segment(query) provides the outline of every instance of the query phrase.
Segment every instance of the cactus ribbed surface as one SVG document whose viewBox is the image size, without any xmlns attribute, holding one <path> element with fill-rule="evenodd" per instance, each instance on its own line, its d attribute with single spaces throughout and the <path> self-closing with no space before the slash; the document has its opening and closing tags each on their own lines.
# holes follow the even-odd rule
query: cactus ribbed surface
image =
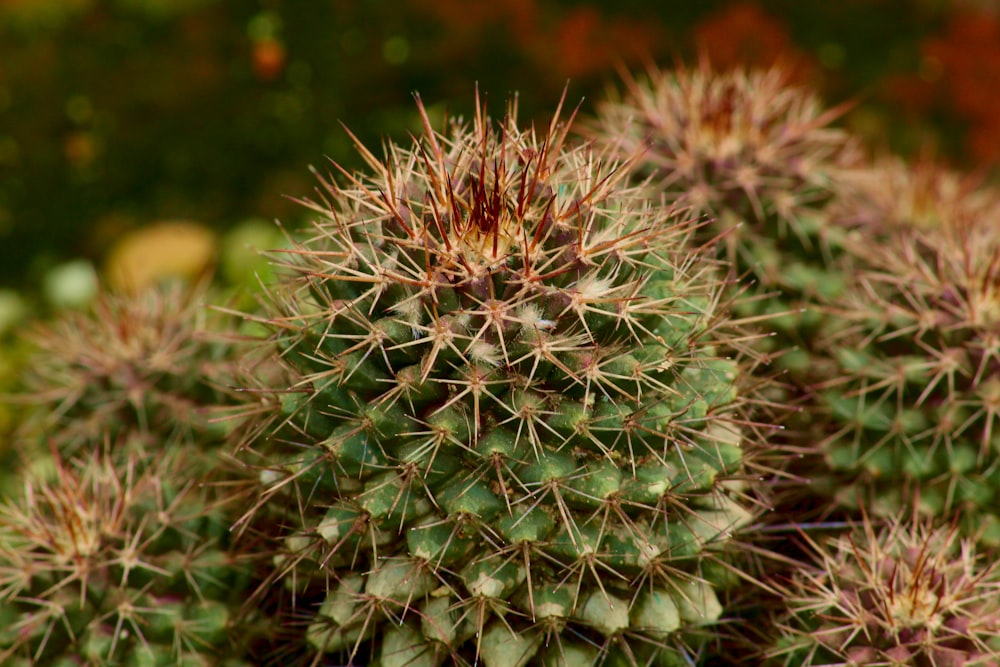
<svg viewBox="0 0 1000 667">
<path fill-rule="evenodd" d="M 313 224 L 282 256 L 283 283 L 272 290 L 271 315 L 263 318 L 295 381 L 270 399 L 276 409 L 270 443 L 248 443 L 268 460 L 258 514 L 283 514 L 290 531 L 276 573 L 301 599 L 322 601 L 306 634 L 313 648 L 388 667 L 480 663 L 489 666 L 678 663 L 698 651 L 693 631 L 720 620 L 718 582 L 732 578 L 723 558 L 735 532 L 749 520 L 737 361 L 718 356 L 726 325 L 716 262 L 688 245 L 695 227 L 672 209 L 657 207 L 625 183 L 630 165 L 565 141 L 569 125 L 555 118 L 544 133 L 518 128 L 514 106 L 496 123 L 478 103 L 474 120 L 434 131 L 424 114 L 425 132 L 407 148 L 389 144 L 384 161 L 359 147 L 369 166 L 364 174 L 343 174 L 344 186 L 324 180 Z"/>
</svg>

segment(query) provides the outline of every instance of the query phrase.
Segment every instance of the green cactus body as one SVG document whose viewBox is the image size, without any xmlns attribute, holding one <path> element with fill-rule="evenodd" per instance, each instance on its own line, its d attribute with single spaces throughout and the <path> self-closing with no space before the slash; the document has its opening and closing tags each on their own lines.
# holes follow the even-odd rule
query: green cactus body
<svg viewBox="0 0 1000 667">
<path fill-rule="evenodd" d="M 996 473 L 1000 460 L 1000 296 L 997 286 L 1000 276 L 1000 219 L 996 213 L 974 218 L 955 218 L 925 229 L 899 227 L 884 248 L 856 247 L 869 270 L 859 274 L 836 306 L 848 328 L 828 339 L 838 373 L 821 394 L 828 418 L 824 421 L 828 436 L 822 443 L 828 464 L 838 482 L 840 504 L 852 508 L 863 502 L 870 513 L 886 517 L 910 506 L 929 516 L 948 517 L 959 512 L 964 531 L 990 546 L 1000 546 L 1000 478 Z"/>
<path fill-rule="evenodd" d="M 1000 579 L 996 568 L 981 560 L 972 541 L 960 539 L 954 527 L 931 529 L 927 524 L 893 519 L 879 532 L 868 522 L 851 534 L 843 535 L 828 547 L 815 545 L 816 563 L 797 572 L 785 595 L 788 611 L 776 625 L 780 634 L 774 641 L 763 664 L 810 667 L 822 665 L 947 665 L 976 666 L 996 665 L 1000 659 Z"/>
<path fill-rule="evenodd" d="M 249 586 L 249 571 L 226 552 L 229 523 L 206 490 L 182 482 L 189 464 L 181 457 L 166 455 L 157 463 L 143 469 L 134 461 L 120 465 L 106 452 L 78 462 L 75 466 L 59 463 L 55 479 L 36 479 L 27 474 L 24 494 L 0 507 L 0 659 L 6 665 L 239 665 L 235 644 L 230 641 L 231 623 L 242 602 L 241 592 Z"/>
<path fill-rule="evenodd" d="M 687 630 L 717 622 L 722 607 L 701 569 L 718 558 L 751 515 L 739 494 L 746 471 L 739 421 L 738 365 L 714 352 L 725 328 L 714 261 L 685 247 L 693 226 L 642 200 L 641 191 L 622 185 L 628 171 L 589 149 L 565 147 L 566 127 L 555 120 L 543 136 L 517 128 L 513 111 L 496 127 L 480 108 L 471 127 L 455 122 L 444 135 L 430 129 L 408 149 L 390 145 L 384 162 L 361 148 L 369 173 L 349 175 L 347 187 L 324 181 L 323 202 L 308 204 L 319 217 L 294 247 L 280 254 L 284 282 L 273 289 L 273 341 L 297 380 L 272 401 L 276 414 L 269 454 L 263 507 L 295 526 L 278 574 L 299 582 L 299 595 L 317 594 L 322 603 L 306 636 L 317 650 L 373 657 L 373 664 L 441 665 L 447 660 L 479 660 L 489 667 L 535 664 L 650 664 L 684 655 Z"/>
</svg>

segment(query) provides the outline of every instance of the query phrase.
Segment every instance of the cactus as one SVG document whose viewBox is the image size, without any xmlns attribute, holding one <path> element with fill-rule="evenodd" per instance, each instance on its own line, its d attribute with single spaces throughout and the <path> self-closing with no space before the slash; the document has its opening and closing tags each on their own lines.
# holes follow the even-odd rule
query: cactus
<svg viewBox="0 0 1000 667">
<path fill-rule="evenodd" d="M 829 482 L 842 506 L 856 507 L 860 501 L 876 516 L 892 515 L 905 506 L 915 506 L 921 513 L 946 518 L 958 510 L 965 535 L 977 535 L 984 544 L 1000 546 L 1000 477 L 996 476 L 1000 454 L 1000 281 L 1000 207 L 987 215 L 943 220 L 939 226 L 922 229 L 900 226 L 885 245 L 858 244 L 854 251 L 866 265 L 835 305 L 837 316 L 846 326 L 826 340 L 837 370 L 819 391 L 824 411 L 814 411 L 815 423 L 823 425 L 822 449 L 834 476 Z"/>
<path fill-rule="evenodd" d="M 369 171 L 344 175 L 346 186 L 322 178 L 321 202 L 305 202 L 318 218 L 280 259 L 281 282 L 270 290 L 270 316 L 260 316 L 294 379 L 288 388 L 260 396 L 274 410 L 268 441 L 243 443 L 268 461 L 260 476 L 266 487 L 255 514 L 278 514 L 289 529 L 274 577 L 295 591 L 298 617 L 317 604 L 304 639 L 316 650 L 389 665 L 483 664 L 494 667 L 534 664 L 681 664 L 697 653 L 695 632 L 720 620 L 719 582 L 731 580 L 724 555 L 753 512 L 744 482 L 750 462 L 744 452 L 738 363 L 715 351 L 726 342 L 725 312 L 716 262 L 688 244 L 695 225 L 623 184 L 630 166 L 566 142 L 569 125 L 556 116 L 543 134 L 517 127 L 515 104 L 495 125 L 478 102 L 472 125 L 457 121 L 437 133 L 420 106 L 426 128 L 409 149 L 390 144 L 383 161 L 358 144 Z"/>
<path fill-rule="evenodd" d="M 782 366 L 806 371 L 812 336 L 822 317 L 813 306 L 835 296 L 843 288 L 845 268 L 836 265 L 845 230 L 828 223 L 827 205 L 847 189 L 860 162 L 855 142 L 844 132 L 828 126 L 845 108 L 826 109 L 809 91 L 788 85 L 781 69 L 716 73 L 704 62 L 699 68 L 673 71 L 650 70 L 644 79 L 627 79 L 624 97 L 602 101 L 588 132 L 600 143 L 621 156 L 645 147 L 637 166 L 655 200 L 680 201 L 711 221 L 705 231 L 722 236 L 726 259 L 737 274 L 755 282 L 756 299 L 746 298 L 737 303 L 737 314 L 751 320 L 765 320 L 764 331 L 780 335 L 755 344 L 758 353 L 780 357 Z"/>
<path fill-rule="evenodd" d="M 912 162 L 906 162 L 899 158 L 881 157 L 871 164 L 845 172 L 841 177 L 848 186 L 839 191 L 831 216 L 841 226 L 879 232 L 901 227 L 932 229 L 951 225 L 957 219 L 978 218 L 988 214 L 996 205 L 996 193 L 991 189 L 982 187 L 981 179 L 956 173 L 927 157 L 922 157 Z"/>
<path fill-rule="evenodd" d="M 5 665 L 236 665 L 240 649 L 230 644 L 230 622 L 243 600 L 241 593 L 250 583 L 246 566 L 228 553 L 228 518 L 211 488 L 187 481 L 189 463 L 178 449 L 164 450 L 152 465 L 112 453 L 110 445 L 74 462 L 63 461 L 55 451 L 56 476 L 40 479 L 28 472 L 24 476 L 24 493 L 0 505 L 0 660 Z"/>
<path fill-rule="evenodd" d="M 24 377 L 24 388 L 16 399 L 38 409 L 24 423 L 17 438 L 26 444 L 32 440 L 56 447 L 64 457 L 100 445 L 106 438 L 141 449 L 153 444 L 158 449 L 176 441 L 222 442 L 226 427 L 212 423 L 222 405 L 234 402 L 223 394 L 235 350 L 220 334 L 209 335 L 208 312 L 199 301 L 205 293 L 174 283 L 130 295 L 103 293 L 91 310 L 62 312 L 53 322 L 36 326 L 29 334 L 35 350 Z"/>
<path fill-rule="evenodd" d="M 786 593 L 788 612 L 778 625 L 781 633 L 767 652 L 766 665 L 817 667 L 821 665 L 952 665 L 965 667 L 1000 665 L 1000 572 L 982 558 L 971 541 L 961 539 L 955 526 L 934 528 L 930 523 L 894 519 L 878 532 L 870 521 L 826 547 L 811 543 L 816 553 L 816 563 L 797 572 Z"/>
</svg>

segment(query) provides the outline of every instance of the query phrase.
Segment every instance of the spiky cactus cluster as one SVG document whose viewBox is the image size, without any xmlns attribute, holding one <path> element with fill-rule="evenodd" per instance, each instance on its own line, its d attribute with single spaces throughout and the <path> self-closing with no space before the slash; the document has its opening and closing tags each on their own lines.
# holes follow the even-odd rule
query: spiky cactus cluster
<svg viewBox="0 0 1000 667">
<path fill-rule="evenodd" d="M 888 517 L 916 504 L 923 513 L 940 518 L 962 510 L 962 526 L 984 544 L 1000 545 L 1000 525 L 994 513 L 1000 499 L 994 418 L 997 413 L 997 328 L 991 320 L 1000 253 L 996 198 L 926 161 L 911 168 L 887 160 L 870 166 L 860 161 L 848 136 L 825 126 L 839 110 L 824 111 L 814 96 L 784 85 L 779 72 L 714 74 L 706 69 L 649 73 L 644 80 L 628 80 L 625 98 L 602 104 L 596 126 L 603 144 L 628 150 L 645 141 L 648 148 L 638 163 L 653 196 L 677 197 L 715 219 L 707 228 L 726 236 L 727 258 L 737 273 L 757 282 L 758 300 L 744 300 L 739 314 L 758 321 L 767 338 L 752 345 L 765 359 L 774 356 L 793 392 L 766 390 L 780 404 L 796 403 L 802 411 L 790 417 L 775 413 L 788 429 L 778 440 L 797 443 L 806 454 L 824 452 L 825 464 L 780 462 L 783 495 L 772 523 L 784 526 L 850 508 Z"/>
<path fill-rule="evenodd" d="M 719 282 L 713 260 L 685 246 L 694 227 L 669 209 L 653 207 L 623 183 L 627 170 L 588 148 L 569 148 L 558 114 L 543 134 L 517 127 L 515 106 L 496 124 L 478 104 L 472 126 L 457 121 L 438 133 L 429 126 L 410 148 L 389 145 L 385 161 L 360 148 L 369 172 L 345 176 L 346 186 L 323 182 L 323 202 L 310 204 L 318 218 L 283 261 L 286 276 L 268 321 L 282 357 L 299 379 L 279 396 L 285 460 L 274 460 L 261 477 L 271 485 L 260 505 L 285 510 L 290 533 L 278 571 L 304 600 L 319 590 L 323 601 L 306 634 L 316 649 L 393 665 L 433 665 L 480 660 L 489 667 L 526 665 L 669 664 L 684 658 L 686 633 L 719 620 L 718 582 L 732 579 L 722 558 L 732 533 L 747 521 L 751 510 L 741 494 L 746 467 L 739 423 L 738 363 L 718 356 L 713 345 L 723 340 Z"/>
<path fill-rule="evenodd" d="M 969 540 L 961 540 L 954 526 L 934 529 L 925 523 L 895 519 L 878 532 L 870 522 L 828 546 L 815 544 L 816 563 L 797 572 L 786 593 L 789 612 L 777 625 L 782 635 L 769 650 L 766 664 L 790 667 L 904 665 L 920 667 L 952 667 L 995 666 L 1000 664 L 1000 573 Z"/>
<path fill-rule="evenodd" d="M 189 462 L 175 450 L 164 450 L 152 466 L 134 459 L 123 465 L 109 447 L 72 462 L 58 461 L 55 477 L 46 480 L 26 473 L 22 497 L 8 499 L 0 508 L 0 663 L 17 667 L 32 665 L 240 665 L 239 661 L 225 658 L 241 653 L 230 644 L 230 625 L 248 582 L 248 569 L 227 552 L 229 522 L 211 492 L 188 475 Z"/>
<path fill-rule="evenodd" d="M 255 617 L 239 613 L 251 584 L 251 570 L 261 555 L 237 552 L 229 529 L 243 508 L 235 509 L 249 480 L 218 451 L 228 427 L 211 423 L 221 406 L 236 399 L 223 393 L 237 347 L 219 330 L 211 339 L 199 293 L 173 283 L 133 295 L 102 295 L 91 310 L 61 313 L 52 323 L 34 328 L 33 351 L 17 401 L 33 408 L 12 438 L 12 448 L 26 464 L 9 479 L 0 510 L 0 614 L 5 631 L 0 638 L 0 663 L 20 665 L 235 665 L 258 633 L 249 625 L 242 626 L 239 646 L 229 640 L 235 618 L 248 625 Z"/>
<path fill-rule="evenodd" d="M 436 132 L 422 106 L 423 134 L 379 158 L 357 143 L 367 170 L 320 179 L 319 200 L 303 202 L 315 220 L 305 230 L 289 231 L 260 287 L 263 309 L 247 317 L 243 333 L 266 332 L 246 375 L 233 380 L 231 339 L 204 336 L 206 310 L 180 288 L 100 298 L 94 308 L 37 330 L 24 385 L 33 409 L 7 449 L 34 463 L 0 485 L 0 661 L 16 665 L 238 665 L 265 656 L 263 663 L 364 664 L 383 667 L 745 664 L 758 656 L 775 665 L 1000 665 L 1000 578 L 976 556 L 1000 546 L 1000 200 L 928 162 L 861 164 L 849 136 L 826 125 L 837 115 L 803 90 L 787 87 L 779 71 L 714 73 L 704 66 L 628 81 L 625 97 L 604 103 L 584 145 L 558 113 L 543 131 L 518 126 L 515 105 L 496 123 L 479 103 L 471 122 L 449 120 Z M 217 422 L 220 406 L 243 400 L 240 429 Z M 834 538 L 807 537 L 816 563 L 798 565 L 797 533 Z M 761 476 L 785 489 L 776 501 L 748 482 Z M 784 542 L 764 567 L 757 557 L 775 545 L 746 542 L 769 535 Z M 260 537 L 252 557 L 235 549 L 239 534 Z M 254 474 L 232 470 L 224 436 Z M 766 446 L 747 450 L 763 420 L 768 419 Z M 765 577 L 770 596 L 736 583 Z M 864 530 L 837 534 L 849 521 L 861 516 Z M 746 650 L 748 629 L 767 640 Z M 790 442 L 813 457 L 788 458 Z M 784 373 L 758 372 L 772 358 Z"/>
<path fill-rule="evenodd" d="M 838 317 L 848 325 L 828 340 L 838 371 L 820 391 L 827 416 L 823 446 L 841 502 L 852 507 L 863 501 L 876 515 L 894 514 L 903 504 L 940 518 L 960 510 L 964 527 L 990 545 L 1000 545 L 1000 475 L 1000 235 L 1000 207 L 980 218 L 952 218 L 930 229 L 900 227 L 883 248 L 861 245 L 853 250 L 867 265 L 836 304 Z M 825 423 L 818 408 L 816 423 Z"/>
</svg>

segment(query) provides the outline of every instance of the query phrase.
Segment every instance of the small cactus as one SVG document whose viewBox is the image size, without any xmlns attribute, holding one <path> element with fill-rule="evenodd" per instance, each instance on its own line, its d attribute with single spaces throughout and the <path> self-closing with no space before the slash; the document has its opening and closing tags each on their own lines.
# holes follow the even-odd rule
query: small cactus
<svg viewBox="0 0 1000 667">
<path fill-rule="evenodd" d="M 907 505 L 931 516 L 948 517 L 958 510 L 966 535 L 977 535 L 985 544 L 1000 546 L 1000 479 L 996 475 L 1000 449 L 1000 205 L 986 216 L 947 219 L 939 226 L 924 229 L 902 226 L 879 248 L 860 242 L 853 251 L 868 269 L 860 271 L 833 308 L 843 327 L 825 340 L 837 370 L 818 391 L 824 409 L 814 411 L 815 424 L 823 424 L 822 446 L 841 503 L 851 508 L 861 502 L 877 516 L 892 515 Z"/>
<path fill-rule="evenodd" d="M 982 558 L 971 541 L 961 539 L 955 526 L 934 528 L 928 523 L 893 519 L 880 531 L 869 521 L 852 533 L 837 538 L 828 548 L 813 543 L 817 562 L 797 572 L 785 595 L 788 612 L 778 625 L 781 637 L 774 642 L 765 664 L 792 667 L 818 667 L 822 665 L 855 665 L 859 667 L 894 665 L 973 667 L 1000 665 L 1000 572 Z"/>
<path fill-rule="evenodd" d="M 198 302 L 198 294 L 174 283 L 131 295 L 101 294 L 91 311 L 63 312 L 50 324 L 36 326 L 32 353 L 16 400 L 33 407 L 11 439 L 11 448 L 25 463 L 5 481 L 0 512 L 0 613 L 8 630 L 0 640 L 0 654 L 18 665 L 223 664 L 225 656 L 238 656 L 259 633 L 254 612 L 240 615 L 245 625 L 239 650 L 231 647 L 228 631 L 251 586 L 251 567 L 262 556 L 237 550 L 229 528 L 238 515 L 237 505 L 249 481 L 219 450 L 229 426 L 212 423 L 227 404 L 242 411 L 225 388 L 238 346 L 206 322 L 209 314 Z"/>
<path fill-rule="evenodd" d="M 240 665 L 226 657 L 240 654 L 230 640 L 231 622 L 250 581 L 246 566 L 228 553 L 228 522 L 211 489 L 185 480 L 188 463 L 177 450 L 164 451 L 151 466 L 134 459 L 123 461 L 107 447 L 75 462 L 65 462 L 56 454 L 56 476 L 39 480 L 29 472 L 24 475 L 24 493 L 0 504 L 0 660 L 5 665 Z"/>
<path fill-rule="evenodd" d="M 25 443 L 33 439 L 55 446 L 65 457 L 98 446 L 107 438 L 141 449 L 154 442 L 157 448 L 176 441 L 221 442 L 225 429 L 212 421 L 221 405 L 234 402 L 223 394 L 235 348 L 216 334 L 210 335 L 209 312 L 199 300 L 205 293 L 174 283 L 131 295 L 102 293 L 91 310 L 62 312 L 53 322 L 36 326 L 30 333 L 34 351 L 23 379 L 24 387 L 17 399 L 36 408 L 23 425 L 18 438 Z"/>
<path fill-rule="evenodd" d="M 298 614 L 310 599 L 319 605 L 305 638 L 317 650 L 394 665 L 484 664 L 488 667 L 587 664 L 671 664 L 694 656 L 693 630 L 716 623 L 723 612 L 717 595 L 732 534 L 749 521 L 738 362 L 718 355 L 726 324 L 716 263 L 687 244 L 695 225 L 623 184 L 629 166 L 565 141 L 569 126 L 556 118 L 542 134 L 517 127 L 515 106 L 495 125 L 478 104 L 472 125 L 454 121 L 441 133 L 429 126 L 409 149 L 389 144 L 385 161 L 359 146 L 369 172 L 348 174 L 346 187 L 324 180 L 321 203 L 308 203 L 318 219 L 281 258 L 282 282 L 271 289 L 271 316 L 262 318 L 294 380 L 289 388 L 261 397 L 275 409 L 270 441 L 246 443 L 269 462 L 260 475 L 267 487 L 256 512 L 277 513 L 290 529 L 275 575 L 298 595 Z"/>
</svg>

